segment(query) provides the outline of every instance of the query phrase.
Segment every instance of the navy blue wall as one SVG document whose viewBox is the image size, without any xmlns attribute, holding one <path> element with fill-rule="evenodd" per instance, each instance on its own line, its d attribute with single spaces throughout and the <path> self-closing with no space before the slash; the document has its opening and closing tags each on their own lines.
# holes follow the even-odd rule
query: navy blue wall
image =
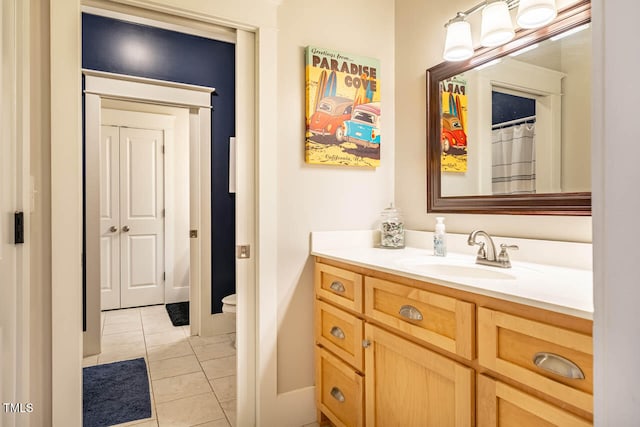
<svg viewBox="0 0 640 427">
<path fill-rule="evenodd" d="M 82 14 L 82 67 L 88 69 L 211 87 L 216 88 L 216 95 L 212 97 L 212 290 L 212 313 L 221 311 L 221 298 L 235 292 L 235 196 L 228 193 L 228 162 L 229 156 L 228 139 L 235 134 L 235 45 L 195 36 L 88 14 Z"/>
<path fill-rule="evenodd" d="M 535 99 L 517 96 L 494 91 L 492 91 L 492 124 L 494 125 L 517 119 L 533 116 L 535 116 Z"/>
</svg>

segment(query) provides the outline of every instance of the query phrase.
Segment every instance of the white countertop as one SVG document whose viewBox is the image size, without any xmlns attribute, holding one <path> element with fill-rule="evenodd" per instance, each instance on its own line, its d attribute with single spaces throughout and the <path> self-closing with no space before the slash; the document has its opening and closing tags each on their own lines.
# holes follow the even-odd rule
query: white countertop
<svg viewBox="0 0 640 427">
<path fill-rule="evenodd" d="M 451 252 L 445 257 L 435 257 L 430 248 L 408 247 L 401 249 L 387 249 L 375 247 L 375 232 L 367 231 L 347 232 L 312 232 L 311 255 L 322 257 L 392 274 L 445 286 L 588 319 L 593 319 L 593 274 L 589 268 L 577 268 L 529 262 L 512 258 L 512 268 L 504 268 L 485 266 L 475 264 L 475 250 L 470 247 L 468 253 Z M 578 252 L 585 249 L 579 246 L 573 248 Z M 565 244 L 567 242 L 549 242 L 552 247 L 554 243 Z M 522 245 L 528 243 L 524 238 Z M 429 232 L 412 232 L 430 234 Z"/>
</svg>

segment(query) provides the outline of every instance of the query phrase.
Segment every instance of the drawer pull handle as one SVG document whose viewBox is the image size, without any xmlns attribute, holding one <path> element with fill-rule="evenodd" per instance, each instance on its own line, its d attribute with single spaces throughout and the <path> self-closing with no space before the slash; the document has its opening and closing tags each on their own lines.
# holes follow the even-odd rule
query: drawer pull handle
<svg viewBox="0 0 640 427">
<path fill-rule="evenodd" d="M 343 293 L 345 292 L 345 288 L 343 284 L 342 283 L 338 281 L 331 282 L 330 289 L 336 292 Z"/>
<path fill-rule="evenodd" d="M 419 321 L 423 320 L 423 316 L 422 314 L 417 308 L 410 305 L 404 305 L 400 308 L 399 313 L 400 315 L 410 320 L 415 320 Z"/>
<path fill-rule="evenodd" d="M 331 328 L 330 333 L 330 334 L 336 338 L 341 340 L 345 339 L 345 334 L 342 329 L 336 326 L 335 326 Z"/>
<path fill-rule="evenodd" d="M 342 403 L 346 402 L 345 401 L 345 397 L 344 395 L 339 388 L 335 387 L 333 387 L 330 392 L 331 396 L 339 402 Z"/>
<path fill-rule="evenodd" d="M 546 371 L 571 379 L 585 379 L 584 373 L 575 363 L 570 360 L 556 354 L 545 352 L 539 352 L 534 355 L 533 362 L 536 366 Z"/>
</svg>

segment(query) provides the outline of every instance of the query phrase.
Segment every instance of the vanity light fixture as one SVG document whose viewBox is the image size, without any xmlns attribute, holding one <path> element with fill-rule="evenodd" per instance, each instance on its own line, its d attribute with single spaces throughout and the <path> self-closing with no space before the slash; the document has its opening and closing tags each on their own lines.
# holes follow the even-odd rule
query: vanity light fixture
<svg viewBox="0 0 640 427">
<path fill-rule="evenodd" d="M 544 26 L 551 22 L 557 15 L 555 0 L 520 0 L 516 20 L 517 24 L 522 28 L 528 29 L 537 28 Z"/>
<path fill-rule="evenodd" d="M 506 43 L 513 39 L 515 33 L 509 11 L 519 6 L 516 20 L 520 27 L 529 29 L 542 27 L 552 21 L 557 15 L 555 0 L 485 0 L 466 11 L 457 13 L 445 26 L 447 30 L 443 58 L 447 61 L 463 61 L 473 56 L 473 46 L 470 25 L 467 21 L 468 16 L 482 10 L 481 36 L 480 45 L 487 47 L 495 47 Z"/>
<path fill-rule="evenodd" d="M 445 44 L 444 59 L 448 61 L 458 61 L 465 60 L 471 57 L 474 51 L 472 43 L 471 30 L 470 25 L 465 19 L 465 15 L 459 12 L 456 17 L 449 21 L 446 26 L 447 30 Z"/>
<path fill-rule="evenodd" d="M 487 47 L 495 47 L 506 43 L 513 39 L 515 35 L 507 2 L 503 0 L 494 1 L 488 2 L 482 11 L 481 36 L 481 45 Z"/>
</svg>

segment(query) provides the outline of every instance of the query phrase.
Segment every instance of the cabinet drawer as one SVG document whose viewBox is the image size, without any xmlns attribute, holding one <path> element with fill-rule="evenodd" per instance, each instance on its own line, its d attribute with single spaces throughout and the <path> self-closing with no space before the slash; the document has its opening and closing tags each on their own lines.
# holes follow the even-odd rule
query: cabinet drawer
<svg viewBox="0 0 640 427">
<path fill-rule="evenodd" d="M 474 321 L 475 315 L 474 304 L 465 302 L 449 297 L 404 285 L 370 277 L 365 277 L 365 314 L 369 317 L 400 331 L 407 333 L 419 339 L 468 359 L 474 359 Z"/>
<path fill-rule="evenodd" d="M 593 413 L 593 345 L 591 336 L 512 315 L 484 308 L 478 308 L 478 360 L 481 365 L 586 411 Z M 581 373 L 584 378 L 574 378 Z"/>
<path fill-rule="evenodd" d="M 354 272 L 320 263 L 316 263 L 315 272 L 315 280 L 316 294 L 320 297 L 348 309 L 359 313 L 362 312 L 362 276 Z"/>
<path fill-rule="evenodd" d="M 479 375 L 477 383 L 478 413 L 478 427 L 518 426 L 523 427 L 544 427 L 561 426 L 584 427 L 592 426 L 591 422 L 512 387 L 483 375 Z"/>
<path fill-rule="evenodd" d="M 316 346 L 316 403 L 321 412 L 327 416 L 336 427 L 360 427 L 364 425 L 363 418 L 364 396 L 363 377 L 350 367 L 322 348 Z"/>
<path fill-rule="evenodd" d="M 321 301 L 316 301 L 315 312 L 316 338 L 316 342 L 332 352 L 361 372 L 363 368 L 363 349 L 362 345 L 363 333 L 363 321 L 346 312 Z"/>
</svg>

